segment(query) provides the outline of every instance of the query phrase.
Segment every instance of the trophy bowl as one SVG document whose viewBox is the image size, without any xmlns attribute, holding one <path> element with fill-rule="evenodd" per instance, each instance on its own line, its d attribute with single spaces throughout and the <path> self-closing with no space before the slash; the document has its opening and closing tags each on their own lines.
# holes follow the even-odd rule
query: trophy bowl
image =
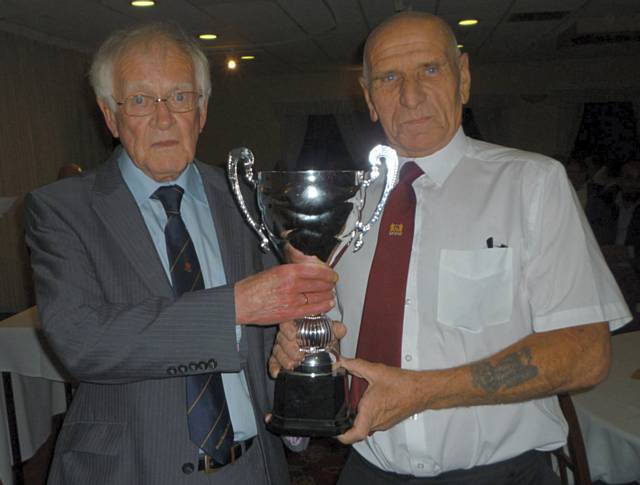
<svg viewBox="0 0 640 485">
<path fill-rule="evenodd" d="M 267 251 L 273 248 L 281 261 L 285 261 L 285 246 L 289 244 L 306 255 L 315 256 L 333 268 L 347 248 L 353 243 L 355 252 L 362 246 L 364 235 L 379 218 L 389 193 L 396 182 L 398 162 L 395 150 L 380 144 L 369 153 L 370 170 L 263 171 L 255 177 L 253 172 L 254 156 L 248 148 L 236 148 L 229 153 L 228 175 L 235 198 L 246 220 L 259 236 L 263 250 Z M 332 321 L 326 314 L 306 316 L 296 320 L 298 345 L 305 356 L 302 363 L 291 371 L 282 369 L 277 377 L 272 418 L 268 426 L 275 433 L 293 436 L 335 436 L 349 429 L 353 422 L 354 411 L 349 406 L 347 373 L 337 365 L 338 357 L 332 333 Z M 367 206 L 366 195 L 369 185 L 380 176 L 380 169 L 383 164 L 386 168 L 385 187 L 366 224 L 362 220 L 363 210 Z M 255 190 L 261 221 L 256 221 L 248 209 L 240 188 L 238 173 L 238 163 L 243 164 L 245 178 Z"/>
</svg>

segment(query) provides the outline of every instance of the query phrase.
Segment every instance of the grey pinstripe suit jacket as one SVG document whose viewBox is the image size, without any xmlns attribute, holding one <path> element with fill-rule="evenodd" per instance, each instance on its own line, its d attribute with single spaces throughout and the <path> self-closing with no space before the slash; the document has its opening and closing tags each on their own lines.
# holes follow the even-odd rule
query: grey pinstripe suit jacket
<svg viewBox="0 0 640 485">
<path fill-rule="evenodd" d="M 96 170 L 37 189 L 26 197 L 27 241 L 31 250 L 38 305 L 46 337 L 79 385 L 57 441 L 49 483 L 69 485 L 132 484 L 174 485 L 179 484 L 281 484 L 290 482 L 280 440 L 266 431 L 261 418 L 270 407 L 271 387 L 265 372 L 275 328 L 244 327 L 239 353 L 236 346 L 233 283 L 261 268 L 257 242 L 238 212 L 222 170 L 198 162 L 217 231 L 228 286 L 188 293 L 176 300 L 138 208 L 119 171 L 115 154 Z M 183 463 L 196 463 L 197 449 L 189 440 L 185 412 L 185 375 L 211 370 L 234 371 L 245 369 L 258 426 L 258 440 L 240 460 L 213 474 L 183 473 Z"/>
</svg>

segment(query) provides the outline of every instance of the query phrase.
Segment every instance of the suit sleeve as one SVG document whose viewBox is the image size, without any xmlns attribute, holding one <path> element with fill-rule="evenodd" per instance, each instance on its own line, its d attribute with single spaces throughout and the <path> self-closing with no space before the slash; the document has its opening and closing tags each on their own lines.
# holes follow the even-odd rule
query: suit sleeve
<svg viewBox="0 0 640 485">
<path fill-rule="evenodd" d="M 123 383 L 149 379 L 176 377 L 201 372 L 232 372 L 240 370 L 240 359 L 236 343 L 234 291 L 233 284 L 184 294 L 179 299 L 146 295 L 127 301 L 108 301 L 103 288 L 108 285 L 118 285 L 119 281 L 107 281 L 96 273 L 96 260 L 100 253 L 89 247 L 88 239 L 76 225 L 81 224 L 59 208 L 50 194 L 31 193 L 26 198 L 26 239 L 30 249 L 39 310 L 46 337 L 72 376 L 77 380 L 98 383 Z"/>
</svg>

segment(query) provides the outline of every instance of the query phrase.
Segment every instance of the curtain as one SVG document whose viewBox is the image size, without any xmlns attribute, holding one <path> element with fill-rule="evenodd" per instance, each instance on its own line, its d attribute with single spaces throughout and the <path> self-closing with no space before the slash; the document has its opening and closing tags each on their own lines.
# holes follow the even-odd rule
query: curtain
<svg viewBox="0 0 640 485">
<path fill-rule="evenodd" d="M 0 32 L 0 64 L 2 71 L 0 78 L 0 111 L 3 123 L 0 132 L 0 197 L 16 198 L 13 206 L 0 217 L 1 250 L 0 258 L 0 312 L 16 312 L 26 308 L 34 303 L 30 268 L 24 240 L 23 217 L 23 196 L 34 188 L 54 181 L 61 166 L 72 161 L 86 169 L 95 166 L 104 160 L 110 149 L 111 137 L 107 133 L 86 78 L 89 58 L 84 54 L 48 45 L 16 35 Z"/>
<path fill-rule="evenodd" d="M 344 142 L 357 168 L 363 168 L 368 167 L 368 157 L 370 150 L 379 144 L 386 144 L 387 142 L 379 123 L 373 123 L 370 119 L 368 112 L 358 111 L 349 111 L 347 112 L 337 113 L 335 117 Z"/>
<path fill-rule="evenodd" d="M 295 170 L 296 162 L 302 148 L 307 127 L 308 114 L 288 113 L 281 118 L 281 142 L 282 149 L 280 166 L 286 170 Z"/>
<path fill-rule="evenodd" d="M 274 107 L 280 123 L 282 134 L 282 161 L 281 166 L 293 170 L 303 145 L 307 127 L 308 117 L 312 115 L 334 115 L 346 148 L 357 165 L 362 160 L 367 160 L 368 152 L 379 138 L 374 124 L 369 121 L 368 116 L 361 105 L 360 100 L 346 99 L 324 99 L 311 101 L 283 102 Z"/>
</svg>

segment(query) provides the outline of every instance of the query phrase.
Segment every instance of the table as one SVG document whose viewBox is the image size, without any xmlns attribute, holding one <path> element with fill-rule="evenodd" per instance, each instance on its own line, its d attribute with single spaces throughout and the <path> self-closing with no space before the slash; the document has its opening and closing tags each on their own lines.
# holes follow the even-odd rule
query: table
<svg viewBox="0 0 640 485">
<path fill-rule="evenodd" d="M 613 484 L 640 481 L 640 331 L 612 336 L 612 364 L 608 378 L 595 388 L 583 393 L 571 395 L 573 401 L 585 444 L 592 480 L 600 480 Z"/>
<path fill-rule="evenodd" d="M 36 307 L 32 307 L 24 311 L 0 322 L 0 371 L 11 373 L 11 380 L 13 389 L 21 456 L 23 461 L 30 458 L 52 433 L 52 416 L 64 412 L 66 405 L 64 381 L 69 381 L 68 377 L 46 346 L 40 329 L 39 318 Z M 0 480 L 5 485 L 13 485 L 11 445 L 4 390 L 0 386 L 0 464 Z"/>
</svg>

